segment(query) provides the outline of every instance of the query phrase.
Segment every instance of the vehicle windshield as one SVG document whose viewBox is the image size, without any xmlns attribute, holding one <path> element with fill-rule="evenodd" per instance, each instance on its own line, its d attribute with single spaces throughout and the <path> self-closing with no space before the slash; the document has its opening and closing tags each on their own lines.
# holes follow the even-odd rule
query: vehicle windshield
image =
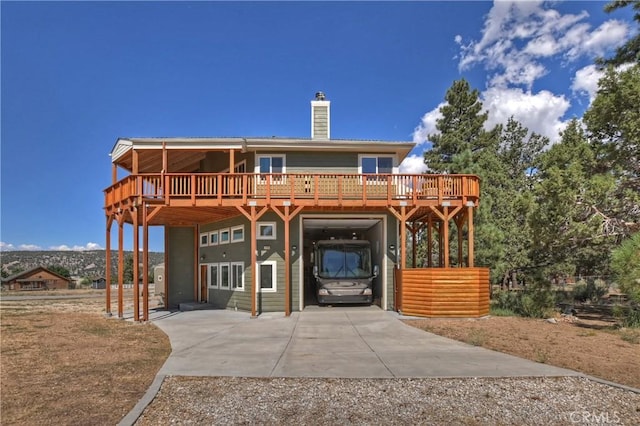
<svg viewBox="0 0 640 426">
<path fill-rule="evenodd" d="M 343 244 L 322 245 L 318 250 L 319 275 L 324 278 L 367 278 L 371 277 L 371 270 L 370 247 L 367 245 Z"/>
</svg>

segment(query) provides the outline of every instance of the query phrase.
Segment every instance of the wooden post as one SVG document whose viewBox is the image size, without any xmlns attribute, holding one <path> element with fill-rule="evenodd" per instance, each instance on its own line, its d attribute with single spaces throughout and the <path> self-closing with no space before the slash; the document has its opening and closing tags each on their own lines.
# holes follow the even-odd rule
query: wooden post
<svg viewBox="0 0 640 426">
<path fill-rule="evenodd" d="M 443 222 L 442 238 L 443 246 L 443 250 L 444 268 L 448 268 L 449 266 L 449 217 L 448 213 L 449 207 L 445 205 L 443 208 L 443 214 L 445 218 Z"/>
<path fill-rule="evenodd" d="M 433 223 L 432 216 L 430 213 L 428 217 L 427 232 L 427 241 L 428 263 L 427 261 L 428 267 L 433 267 L 432 253 L 433 249 L 433 245 L 432 238 L 433 238 L 432 231 Z"/>
<path fill-rule="evenodd" d="M 411 227 L 412 235 L 412 267 L 415 268 L 417 267 L 417 261 L 416 257 L 417 249 L 416 237 L 417 231 L 415 223 L 412 223 Z"/>
<path fill-rule="evenodd" d="M 458 254 L 458 267 L 463 267 L 463 232 L 464 220 L 464 216 L 455 220 L 457 230 Z"/>
<path fill-rule="evenodd" d="M 133 286 L 134 321 L 139 321 L 140 317 L 139 306 L 140 308 L 139 287 L 139 233 L 138 214 L 137 207 L 136 207 L 131 211 L 133 218 L 133 258 L 133 278 L 132 276 Z"/>
<path fill-rule="evenodd" d="M 234 149 L 230 149 L 229 156 L 229 173 L 228 180 L 229 178 L 228 184 L 229 194 L 227 195 L 231 196 L 235 194 L 235 184 L 234 180 L 235 172 L 235 151 Z"/>
<path fill-rule="evenodd" d="M 265 206 L 258 212 L 256 212 L 256 206 L 252 205 L 249 213 L 242 206 L 237 206 L 237 209 L 251 221 L 250 235 L 251 233 L 251 269 L 252 273 L 251 278 L 252 283 L 251 286 L 251 316 L 256 318 L 257 310 L 257 292 L 259 283 L 257 281 L 257 234 L 256 236 L 257 228 L 257 220 L 269 209 Z"/>
<path fill-rule="evenodd" d="M 468 238 L 468 257 L 467 264 L 470 268 L 474 267 L 474 234 L 473 211 L 473 206 L 468 204 L 467 209 L 467 216 Z"/>
<path fill-rule="evenodd" d="M 112 163 L 112 185 L 116 183 L 117 183 L 117 165 L 114 163 Z"/>
<path fill-rule="evenodd" d="M 121 213 L 118 218 L 118 318 L 123 319 L 123 291 L 124 269 L 124 260 L 123 237 L 123 231 L 124 221 Z"/>
<path fill-rule="evenodd" d="M 143 317 L 144 321 L 149 321 L 149 274 L 149 259 L 148 255 L 149 249 L 148 245 L 149 241 L 149 233 L 147 213 L 147 204 L 144 204 L 143 209 Z"/>
<path fill-rule="evenodd" d="M 406 207 L 401 205 L 399 214 L 394 207 L 388 207 L 388 210 L 398 219 L 400 228 L 400 238 L 401 240 L 399 249 L 400 251 L 400 268 L 404 270 L 406 267 L 406 221 L 418 210 L 418 206 L 413 207 L 409 212 L 406 212 Z"/>
<path fill-rule="evenodd" d="M 107 219 L 106 236 L 106 247 L 105 260 L 106 264 L 105 269 L 105 276 L 106 284 L 105 288 L 106 300 L 106 315 L 111 316 L 111 250 L 111 226 L 114 218 L 110 215 Z"/>
<path fill-rule="evenodd" d="M 168 231 L 169 227 L 165 225 L 164 228 L 164 309 L 169 309 L 169 272 L 170 268 L 169 263 L 169 240 Z"/>
<path fill-rule="evenodd" d="M 194 288 L 194 302 L 199 302 L 200 298 L 198 297 L 199 289 L 199 230 L 198 226 L 193 226 L 194 238 L 194 245 L 193 249 L 194 257 L 193 268 L 194 280 L 193 284 Z"/>
<path fill-rule="evenodd" d="M 272 208 L 280 217 L 284 221 L 285 239 L 285 246 L 284 250 L 285 260 L 285 316 L 291 316 L 291 282 L 290 271 L 291 267 L 290 244 L 290 220 L 298 214 L 301 210 L 303 206 L 298 206 L 293 213 L 290 213 L 290 208 L 287 204 L 284 208 L 284 213 L 277 208 Z"/>
</svg>

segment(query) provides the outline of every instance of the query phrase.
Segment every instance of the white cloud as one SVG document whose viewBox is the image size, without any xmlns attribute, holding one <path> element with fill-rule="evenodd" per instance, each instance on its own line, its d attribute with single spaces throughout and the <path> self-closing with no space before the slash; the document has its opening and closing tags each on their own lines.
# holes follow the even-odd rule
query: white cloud
<svg viewBox="0 0 640 426">
<path fill-rule="evenodd" d="M 11 251 L 16 250 L 15 246 L 13 244 L 7 243 L 0 241 L 0 251 Z"/>
<path fill-rule="evenodd" d="M 589 65 L 582 68 L 577 71 L 571 85 L 572 91 L 576 93 L 585 94 L 589 96 L 589 103 L 591 103 L 595 98 L 598 88 L 598 82 L 604 73 L 594 65 Z"/>
<path fill-rule="evenodd" d="M 403 160 L 399 167 L 399 172 L 402 174 L 421 174 L 427 170 L 426 164 L 424 162 L 424 157 L 421 155 L 410 155 Z"/>
<path fill-rule="evenodd" d="M 35 251 L 42 250 L 42 248 L 40 246 L 32 244 L 22 244 L 17 247 L 17 250 L 26 251 Z"/>
<path fill-rule="evenodd" d="M 88 243 L 84 246 L 75 245 L 71 247 L 67 245 L 52 246 L 47 249 L 44 249 L 40 246 L 33 244 L 25 244 L 15 245 L 10 243 L 0 242 L 0 251 L 39 251 L 44 250 L 67 251 L 78 251 L 101 250 L 103 249 L 99 244 L 91 242 Z"/>
<path fill-rule="evenodd" d="M 441 103 L 434 109 L 424 114 L 419 125 L 414 129 L 413 136 L 413 142 L 419 145 L 427 142 L 428 134 L 433 134 L 437 132 L 436 125 L 436 120 L 441 118 L 440 108 L 447 103 Z"/>
<path fill-rule="evenodd" d="M 460 71 L 467 69 L 476 64 L 483 64 L 486 69 L 492 72 L 488 79 L 490 87 L 498 85 L 503 86 L 518 85 L 530 90 L 536 80 L 547 74 L 547 69 L 540 60 L 558 56 L 569 62 L 584 56 L 591 58 L 602 55 L 609 49 L 622 43 L 630 33 L 629 24 L 616 20 L 608 20 L 592 31 L 591 25 L 585 21 L 589 15 L 585 10 L 577 14 L 561 14 L 556 10 L 548 8 L 550 3 L 539 1 L 495 1 L 485 20 L 481 40 L 464 43 L 460 36 L 455 36 L 455 42 L 460 46 L 461 52 L 459 66 Z"/>
<path fill-rule="evenodd" d="M 102 250 L 102 247 L 96 243 L 90 242 L 83 246 L 75 245 L 71 247 L 66 245 L 53 246 L 49 247 L 49 250 L 64 251 L 83 251 L 98 250 Z"/>
<path fill-rule="evenodd" d="M 482 95 L 484 108 L 490 113 L 486 125 L 486 129 L 500 123 L 504 124 L 512 116 L 530 130 L 547 137 L 553 142 L 559 139 L 559 132 L 567 125 L 561 119 L 570 106 L 568 100 L 562 95 L 557 95 L 545 90 L 536 93 L 526 92 L 518 88 L 501 88 L 496 87 L 486 90 Z"/>
</svg>

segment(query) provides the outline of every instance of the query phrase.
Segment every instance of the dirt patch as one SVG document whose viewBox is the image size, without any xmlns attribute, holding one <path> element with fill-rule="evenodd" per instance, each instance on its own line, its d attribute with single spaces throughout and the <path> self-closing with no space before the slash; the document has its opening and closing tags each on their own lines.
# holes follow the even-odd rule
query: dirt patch
<svg viewBox="0 0 640 426">
<path fill-rule="evenodd" d="M 542 320 L 514 317 L 489 317 L 481 319 L 437 319 L 405 320 L 407 324 L 430 332 L 474 345 L 507 353 L 534 361 L 574 370 L 617 383 L 640 388 L 640 330 L 616 330 L 608 319 L 562 317 L 556 318 L 557 324 Z"/>
<path fill-rule="evenodd" d="M 29 425 L 34 424 L 115 424 L 124 417 L 144 394 L 170 352 L 170 344 L 166 335 L 152 324 L 138 324 L 104 317 L 104 298 L 91 299 L 1 301 L 0 308 L 1 354 L 0 358 L 1 406 L 3 424 Z"/>
</svg>

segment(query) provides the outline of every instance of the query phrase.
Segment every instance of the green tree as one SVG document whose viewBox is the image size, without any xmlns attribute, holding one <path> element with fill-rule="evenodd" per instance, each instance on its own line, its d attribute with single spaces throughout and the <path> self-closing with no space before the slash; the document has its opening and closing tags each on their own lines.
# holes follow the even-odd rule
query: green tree
<svg viewBox="0 0 640 426">
<path fill-rule="evenodd" d="M 429 135 L 428 139 L 432 144 L 432 148 L 424 153 L 425 163 L 431 173 L 468 173 L 478 155 L 482 149 L 491 143 L 491 136 L 496 136 L 485 131 L 483 127 L 489 113 L 483 112 L 478 90 L 470 88 L 469 84 L 465 79 L 455 81 L 445 96 L 446 104 L 439 109 L 443 117 L 436 120 L 436 127 L 438 133 Z"/>
<path fill-rule="evenodd" d="M 135 283 L 133 279 L 133 256 L 131 255 L 126 255 L 124 259 L 123 279 L 125 283 Z"/>
<path fill-rule="evenodd" d="M 536 208 L 530 218 L 530 222 L 533 233 L 533 249 L 532 256 L 536 265 L 548 265 L 544 272 L 553 275 L 579 274 L 588 275 L 597 275 L 606 274 L 608 269 L 608 255 L 615 242 L 615 238 L 603 231 L 603 218 L 601 211 L 615 189 L 615 180 L 607 173 L 594 173 L 599 168 L 594 151 L 589 143 L 578 120 L 572 120 L 561 136 L 561 141 L 553 146 L 541 156 L 540 166 L 535 193 Z"/>
<path fill-rule="evenodd" d="M 66 278 L 70 278 L 72 276 L 71 275 L 70 271 L 66 268 L 60 265 L 50 265 L 46 267 L 48 268 L 47 269 L 53 272 Z"/>
<path fill-rule="evenodd" d="M 624 71 L 619 71 L 609 68 L 599 83 L 599 90 L 591 106 L 584 116 L 591 144 L 595 150 L 598 167 L 594 170 L 615 180 L 615 186 L 599 210 L 604 220 L 607 234 L 627 234 L 640 223 L 640 66 L 636 65 Z"/>
<path fill-rule="evenodd" d="M 640 32 L 639 32 L 616 50 L 616 54 L 612 57 L 607 59 L 599 58 L 596 62 L 601 65 L 612 65 L 616 66 L 626 63 L 640 63 Z M 621 8 L 631 5 L 635 11 L 634 20 L 640 25 L 640 1 L 636 0 L 615 0 L 604 6 L 605 12 L 610 13 Z"/>
<path fill-rule="evenodd" d="M 611 268 L 614 274 L 617 283 L 621 291 L 629 296 L 631 300 L 640 303 L 640 231 L 631 237 L 624 240 L 620 246 L 613 251 L 612 255 Z"/>
</svg>

